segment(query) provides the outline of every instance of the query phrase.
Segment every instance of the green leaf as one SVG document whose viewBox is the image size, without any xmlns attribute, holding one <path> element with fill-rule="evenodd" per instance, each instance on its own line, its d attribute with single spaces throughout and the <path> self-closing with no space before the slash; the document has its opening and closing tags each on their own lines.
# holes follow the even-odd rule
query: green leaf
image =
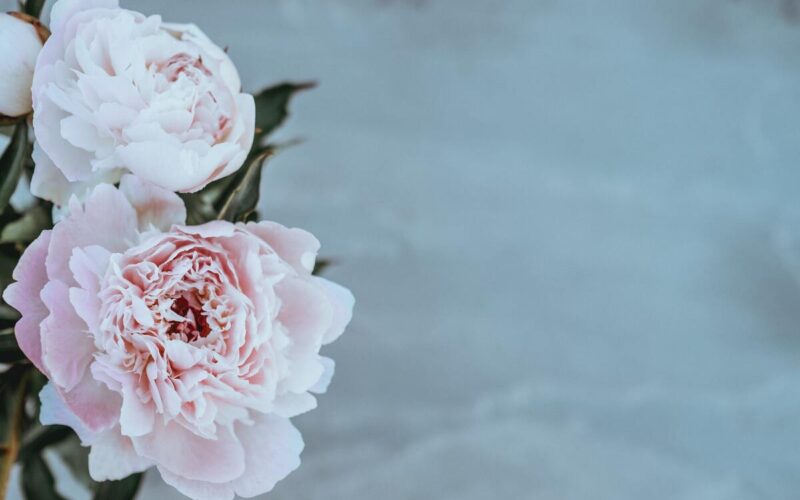
<svg viewBox="0 0 800 500">
<path fill-rule="evenodd" d="M 191 225 L 199 225 L 214 219 L 217 215 L 214 206 L 213 200 L 206 188 L 200 192 L 192 193 L 181 193 L 179 195 L 183 201 L 187 211 L 187 223 Z"/>
<path fill-rule="evenodd" d="M 21 317 L 20 313 L 15 309 L 8 305 L 0 302 L 0 320 L 11 320 L 16 321 Z"/>
<path fill-rule="evenodd" d="M 47 426 L 39 427 L 30 433 L 30 435 L 25 437 L 20 451 L 18 457 L 18 461 L 22 462 L 26 462 L 39 455 L 47 447 L 58 444 L 72 435 L 73 431 L 69 427 L 58 425 Z"/>
<path fill-rule="evenodd" d="M 335 262 L 331 259 L 320 258 L 316 260 L 316 262 L 312 274 L 315 276 L 319 276 L 323 274 L 326 269 L 335 264 Z"/>
<path fill-rule="evenodd" d="M 9 202 L 11 196 L 16 188 L 29 153 L 29 146 L 27 126 L 26 122 L 21 122 L 16 126 L 15 131 L 10 144 L 0 158 L 0 213 L 5 210 Z"/>
<path fill-rule="evenodd" d="M 265 161 L 276 153 L 275 148 L 267 147 L 260 152 L 246 165 L 240 169 L 222 197 L 217 219 L 234 222 L 248 219 L 255 210 L 259 199 L 260 179 Z"/>
<path fill-rule="evenodd" d="M 55 481 L 52 473 L 41 455 L 33 455 L 24 463 L 22 473 L 22 484 L 25 498 L 29 500 L 65 500 L 55 489 Z"/>
<path fill-rule="evenodd" d="M 34 17 L 39 18 L 43 9 L 46 0 L 26 0 L 25 2 L 24 11 L 25 13 Z"/>
<path fill-rule="evenodd" d="M 26 359 L 26 357 L 19 347 L 14 334 L 10 333 L 0 334 L 0 363 L 11 363 L 21 361 Z"/>
<path fill-rule="evenodd" d="M 130 476 L 124 479 L 116 481 L 107 481 L 99 483 L 93 498 L 95 500 L 132 500 L 135 496 L 140 484 L 143 474 L 139 473 Z"/>
<path fill-rule="evenodd" d="M 26 213 L 20 218 L 10 223 L 4 227 L 0 233 L 0 243 L 29 243 L 36 239 L 43 231 L 51 226 L 51 218 L 50 214 L 43 206 L 37 205 Z"/>
<path fill-rule="evenodd" d="M 316 87 L 316 82 L 311 82 L 293 83 L 287 82 L 270 87 L 255 95 L 256 119 L 256 137 L 255 144 L 259 145 L 262 139 L 267 136 L 284 122 L 288 115 L 288 105 L 290 100 L 294 94 L 300 91 L 310 89 Z"/>
<path fill-rule="evenodd" d="M 53 449 L 61 458 L 70 471 L 74 479 L 84 485 L 92 492 L 98 484 L 90 478 L 88 457 L 90 449 L 81 445 L 80 438 L 73 432 L 69 437 L 56 445 Z"/>
</svg>

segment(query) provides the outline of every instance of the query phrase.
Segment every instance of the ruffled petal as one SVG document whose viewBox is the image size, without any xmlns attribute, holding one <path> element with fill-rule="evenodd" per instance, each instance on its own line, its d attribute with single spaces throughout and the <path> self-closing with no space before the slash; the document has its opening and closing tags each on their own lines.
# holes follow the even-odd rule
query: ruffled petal
<svg viewBox="0 0 800 500">
<path fill-rule="evenodd" d="M 40 325 L 49 313 L 39 295 L 48 281 L 45 262 L 51 237 L 51 230 L 42 232 L 36 240 L 30 244 L 21 257 L 11 277 L 17 282 L 8 285 L 3 294 L 3 300 L 22 314 L 22 318 L 15 324 L 15 333 L 18 344 L 23 352 L 39 370 L 46 374 L 49 373 L 42 360 L 42 351 L 40 331 Z"/>
<path fill-rule="evenodd" d="M 163 231 L 168 231 L 173 224 L 184 224 L 186 220 L 186 209 L 182 200 L 174 193 L 137 177 L 130 175 L 125 175 L 120 182 L 120 191 L 124 194 L 136 211 L 138 216 L 138 227 L 141 232 L 153 228 Z"/>
<path fill-rule="evenodd" d="M 246 470 L 234 483 L 237 495 L 248 498 L 271 491 L 278 481 L 282 480 L 297 468 L 300 464 L 300 455 L 304 447 L 304 443 L 301 435 L 289 420 L 271 415 L 259 415 L 253 425 L 237 424 L 237 435 L 245 447 Z"/>
<path fill-rule="evenodd" d="M 141 472 L 152 466 L 153 462 L 137 454 L 130 439 L 120 434 L 119 428 L 115 427 L 98 435 L 92 444 L 89 456 L 89 469 L 90 475 L 94 481 L 120 480 L 132 474 Z"/>
<path fill-rule="evenodd" d="M 344 331 L 352 318 L 352 314 L 355 303 L 355 299 L 352 293 L 346 288 L 323 278 L 315 277 L 312 279 L 322 286 L 326 293 L 329 301 L 333 307 L 333 317 L 330 326 L 326 332 L 323 339 L 323 344 L 328 344 L 336 340 Z"/>
<path fill-rule="evenodd" d="M 206 439 L 195 434 L 173 421 L 166 424 L 158 418 L 153 431 L 147 435 L 131 438 L 138 453 L 154 461 L 161 469 L 165 469 L 181 477 L 217 483 L 223 483 L 239 477 L 244 471 L 245 465 L 244 451 L 240 442 L 231 432 L 222 427 L 217 428 L 217 439 Z"/>
<path fill-rule="evenodd" d="M 87 330 L 87 326 L 75 312 L 69 298 L 69 288 L 63 283 L 59 281 L 49 281 L 41 291 L 41 299 L 50 311 L 49 316 L 42 322 L 41 329 L 42 348 L 43 360 L 49 371 L 51 379 L 61 388 L 66 391 L 73 389 L 83 378 L 92 359 L 94 351 L 94 343 Z"/>
</svg>

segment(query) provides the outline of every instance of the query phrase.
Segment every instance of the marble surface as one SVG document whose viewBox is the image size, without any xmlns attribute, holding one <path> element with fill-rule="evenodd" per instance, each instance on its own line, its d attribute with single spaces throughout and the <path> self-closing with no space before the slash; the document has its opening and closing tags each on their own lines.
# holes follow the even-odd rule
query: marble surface
<svg viewBox="0 0 800 500">
<path fill-rule="evenodd" d="M 188 1 L 128 0 L 124 5 L 177 21 L 195 20 L 215 41 L 228 46 L 249 90 L 284 79 L 319 79 L 320 88 L 298 98 L 282 138 L 305 137 L 307 142 L 274 160 L 264 178 L 265 211 L 270 219 L 312 230 L 323 242 L 323 253 L 339 262 L 328 275 L 352 288 L 359 302 L 350 331 L 325 351 L 337 360 L 337 375 L 317 410 L 295 420 L 307 442 L 302 467 L 266 497 L 275 500 L 482 500 L 491 498 L 533 500 L 696 500 L 795 499 L 800 488 L 800 125 L 800 3 L 787 0 L 504 0 L 358 0 Z M 182 499 L 150 473 L 140 498 Z"/>
</svg>

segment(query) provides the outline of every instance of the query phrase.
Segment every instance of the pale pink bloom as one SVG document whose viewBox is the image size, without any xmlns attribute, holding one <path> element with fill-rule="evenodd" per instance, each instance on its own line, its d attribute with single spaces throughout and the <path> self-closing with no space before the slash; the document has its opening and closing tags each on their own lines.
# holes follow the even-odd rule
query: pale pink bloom
<svg viewBox="0 0 800 500">
<path fill-rule="evenodd" d="M 96 480 L 118 479 L 156 465 L 165 481 L 192 498 L 215 500 L 264 493 L 298 466 L 303 440 L 288 419 L 316 407 L 315 393 L 325 392 L 333 370 L 333 360 L 319 356 L 320 348 L 340 336 L 350 319 L 354 299 L 347 289 L 311 274 L 320 243 L 309 233 L 270 222 L 239 224 L 217 221 L 198 226 L 184 226 L 185 210 L 179 196 L 131 176 L 123 176 L 119 190 L 108 184 L 96 186 L 83 205 L 73 197 L 68 216 L 32 243 L 22 257 L 3 299 L 23 314 L 16 328 L 17 341 L 30 360 L 51 380 L 41 394 L 41 420 L 45 424 L 59 423 L 73 427 L 90 450 L 90 475 Z"/>
<path fill-rule="evenodd" d="M 196 26 L 163 23 L 159 16 L 149 16 L 119 8 L 117 0 L 59 0 L 54 4 L 51 15 L 51 36 L 40 53 L 33 81 L 34 128 L 37 142 L 34 157 L 36 167 L 32 183 L 32 192 L 61 206 L 73 195 L 84 196 L 93 186 L 103 182 L 116 182 L 128 171 L 170 191 L 195 192 L 212 181 L 235 172 L 243 163 L 252 145 L 255 125 L 254 97 L 243 93 L 237 70 L 225 52 L 208 39 Z"/>
<path fill-rule="evenodd" d="M 31 97 L 31 86 L 37 57 L 43 45 L 42 31 L 35 24 L 35 20 L 26 18 L 16 13 L 0 13 L 0 114 L 9 117 L 17 117 L 28 113 L 32 110 Z"/>
</svg>

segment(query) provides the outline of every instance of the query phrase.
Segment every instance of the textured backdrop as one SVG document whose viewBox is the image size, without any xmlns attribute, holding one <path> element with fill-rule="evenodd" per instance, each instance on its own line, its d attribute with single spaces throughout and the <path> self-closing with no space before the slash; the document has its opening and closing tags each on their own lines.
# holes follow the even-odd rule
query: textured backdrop
<svg viewBox="0 0 800 500">
<path fill-rule="evenodd" d="M 326 352 L 337 360 L 337 376 L 317 410 L 296 420 L 307 441 L 303 467 L 267 496 L 274 500 L 628 500 L 708 500 L 795 499 L 800 488 L 800 202 L 800 20 L 796 2 L 744 0 L 512 0 L 489 2 L 477 0 L 275 0 L 124 0 L 122 5 L 176 21 L 195 21 L 220 45 L 227 45 L 249 91 L 283 79 L 319 79 L 321 87 L 294 100 L 293 117 L 279 137 L 308 139 L 272 162 L 263 181 L 267 217 L 311 230 L 323 241 L 323 254 L 338 261 L 329 274 L 356 293 L 356 312 L 349 332 Z M 150 474 L 140 498 L 180 499 Z"/>
</svg>

